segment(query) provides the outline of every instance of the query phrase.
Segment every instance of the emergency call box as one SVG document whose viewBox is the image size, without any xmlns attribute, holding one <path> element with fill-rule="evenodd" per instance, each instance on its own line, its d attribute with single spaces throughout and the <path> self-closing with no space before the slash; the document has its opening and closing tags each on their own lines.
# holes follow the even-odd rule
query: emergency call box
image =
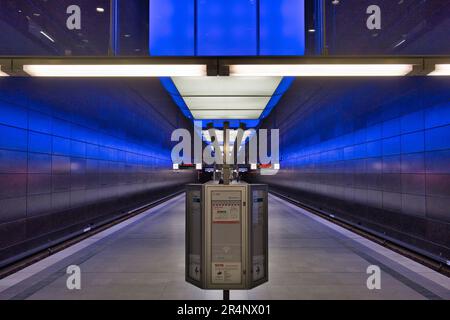
<svg viewBox="0 0 450 320">
<path fill-rule="evenodd" d="M 226 185 L 214 183 L 208 183 L 201 185 L 188 185 L 186 195 L 186 281 L 198 287 L 205 289 L 228 290 L 250 289 L 268 281 L 268 189 L 266 185 L 260 185 L 241 183 Z"/>
</svg>

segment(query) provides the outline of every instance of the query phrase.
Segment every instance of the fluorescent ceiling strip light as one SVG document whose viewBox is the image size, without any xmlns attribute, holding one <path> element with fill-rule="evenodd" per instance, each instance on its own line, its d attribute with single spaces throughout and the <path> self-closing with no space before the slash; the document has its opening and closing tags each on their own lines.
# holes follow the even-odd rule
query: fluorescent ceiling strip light
<svg viewBox="0 0 450 320">
<path fill-rule="evenodd" d="M 161 77 L 184 76 L 203 76 L 207 74 L 206 65 L 132 65 L 116 65 L 111 65 L 24 65 L 23 70 L 31 76 L 38 77 Z"/>
<path fill-rule="evenodd" d="M 435 69 L 433 72 L 429 73 L 429 76 L 450 76 L 450 64 L 436 64 Z"/>
<path fill-rule="evenodd" d="M 267 97 L 183 97 L 185 102 L 191 111 L 200 110 L 221 110 L 226 111 L 232 114 L 237 110 L 260 110 L 265 108 L 270 100 L 271 96 Z"/>
<path fill-rule="evenodd" d="M 41 30 L 40 33 L 41 34 L 44 36 L 49 40 L 54 43 L 55 43 L 55 40 L 50 36 L 48 34 Z"/>
<path fill-rule="evenodd" d="M 260 116 L 263 110 L 236 110 L 230 111 L 224 110 L 226 111 L 218 110 L 192 110 L 191 112 L 195 119 L 201 120 L 203 119 L 207 120 L 212 119 L 236 119 L 240 120 L 247 119 L 259 119 Z"/>
<path fill-rule="evenodd" d="M 229 77 L 173 77 L 172 79 L 179 92 L 183 96 L 272 96 L 282 80 L 282 77 L 241 77 L 237 78 Z"/>
<path fill-rule="evenodd" d="M 413 70 L 413 65 L 409 64 L 300 64 L 296 65 L 230 65 L 230 76 L 244 76 L 248 77 L 255 76 L 294 76 L 301 77 L 328 76 L 332 77 L 337 76 L 349 77 L 354 76 L 405 76 Z"/>
</svg>

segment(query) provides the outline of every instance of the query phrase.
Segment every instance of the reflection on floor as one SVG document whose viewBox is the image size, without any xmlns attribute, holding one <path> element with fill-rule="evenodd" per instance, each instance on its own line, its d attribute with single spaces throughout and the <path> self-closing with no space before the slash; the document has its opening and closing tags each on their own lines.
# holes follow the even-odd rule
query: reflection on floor
<svg viewBox="0 0 450 320">
<path fill-rule="evenodd" d="M 0 299 L 221 299 L 222 292 L 200 290 L 184 281 L 184 196 L 179 196 L 136 217 L 99 234 L 0 281 Z M 269 283 L 249 291 L 231 291 L 231 299 L 450 299 L 450 280 L 446 277 L 360 237 L 329 223 L 278 198 L 271 196 L 269 202 Z M 70 265 L 77 265 L 82 269 L 81 290 L 68 290 L 66 284 L 67 279 L 66 268 Z M 381 290 L 368 290 L 366 283 L 369 275 L 365 272 L 370 264 L 381 267 Z"/>
</svg>

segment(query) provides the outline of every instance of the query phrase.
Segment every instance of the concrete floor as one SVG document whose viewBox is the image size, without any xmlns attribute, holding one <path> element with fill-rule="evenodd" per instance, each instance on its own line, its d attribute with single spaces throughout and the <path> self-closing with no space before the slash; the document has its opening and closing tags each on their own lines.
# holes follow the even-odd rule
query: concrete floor
<svg viewBox="0 0 450 320">
<path fill-rule="evenodd" d="M 200 290 L 184 281 L 184 196 L 180 196 L 141 215 L 99 234 L 0 281 L 0 299 L 221 299 L 221 292 Z M 231 291 L 231 299 L 450 299 L 450 279 L 339 227 L 331 224 L 272 195 L 269 201 L 269 283 L 249 291 Z M 81 290 L 68 290 L 66 286 L 67 275 L 65 271 L 68 265 L 78 265 L 81 269 Z M 368 290 L 366 284 L 367 277 L 366 270 L 369 265 L 378 265 L 381 269 L 381 290 Z"/>
</svg>

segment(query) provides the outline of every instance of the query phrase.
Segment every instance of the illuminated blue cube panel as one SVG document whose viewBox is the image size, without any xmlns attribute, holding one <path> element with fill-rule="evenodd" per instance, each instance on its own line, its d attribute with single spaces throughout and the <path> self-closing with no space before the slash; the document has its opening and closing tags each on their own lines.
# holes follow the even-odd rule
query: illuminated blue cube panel
<svg viewBox="0 0 450 320">
<path fill-rule="evenodd" d="M 257 55 L 257 1 L 253 0 L 198 0 L 198 13 L 197 17 L 198 29 L 197 37 L 198 47 L 198 55 L 203 56 L 210 56 Z"/>
<path fill-rule="evenodd" d="M 259 54 L 264 56 L 279 55 L 304 55 L 305 51 L 305 27 L 304 0 L 260 0 L 260 49 Z"/>
<path fill-rule="evenodd" d="M 285 55 L 303 55 L 305 51 L 305 23 L 304 0 L 156 0 L 150 0 L 149 53 L 154 56 L 232 56 Z"/>
<path fill-rule="evenodd" d="M 194 1 L 178 0 L 150 0 L 149 17 L 149 39 L 150 55 L 157 56 L 195 56 L 195 17 L 194 13 L 195 8 Z"/>
</svg>

